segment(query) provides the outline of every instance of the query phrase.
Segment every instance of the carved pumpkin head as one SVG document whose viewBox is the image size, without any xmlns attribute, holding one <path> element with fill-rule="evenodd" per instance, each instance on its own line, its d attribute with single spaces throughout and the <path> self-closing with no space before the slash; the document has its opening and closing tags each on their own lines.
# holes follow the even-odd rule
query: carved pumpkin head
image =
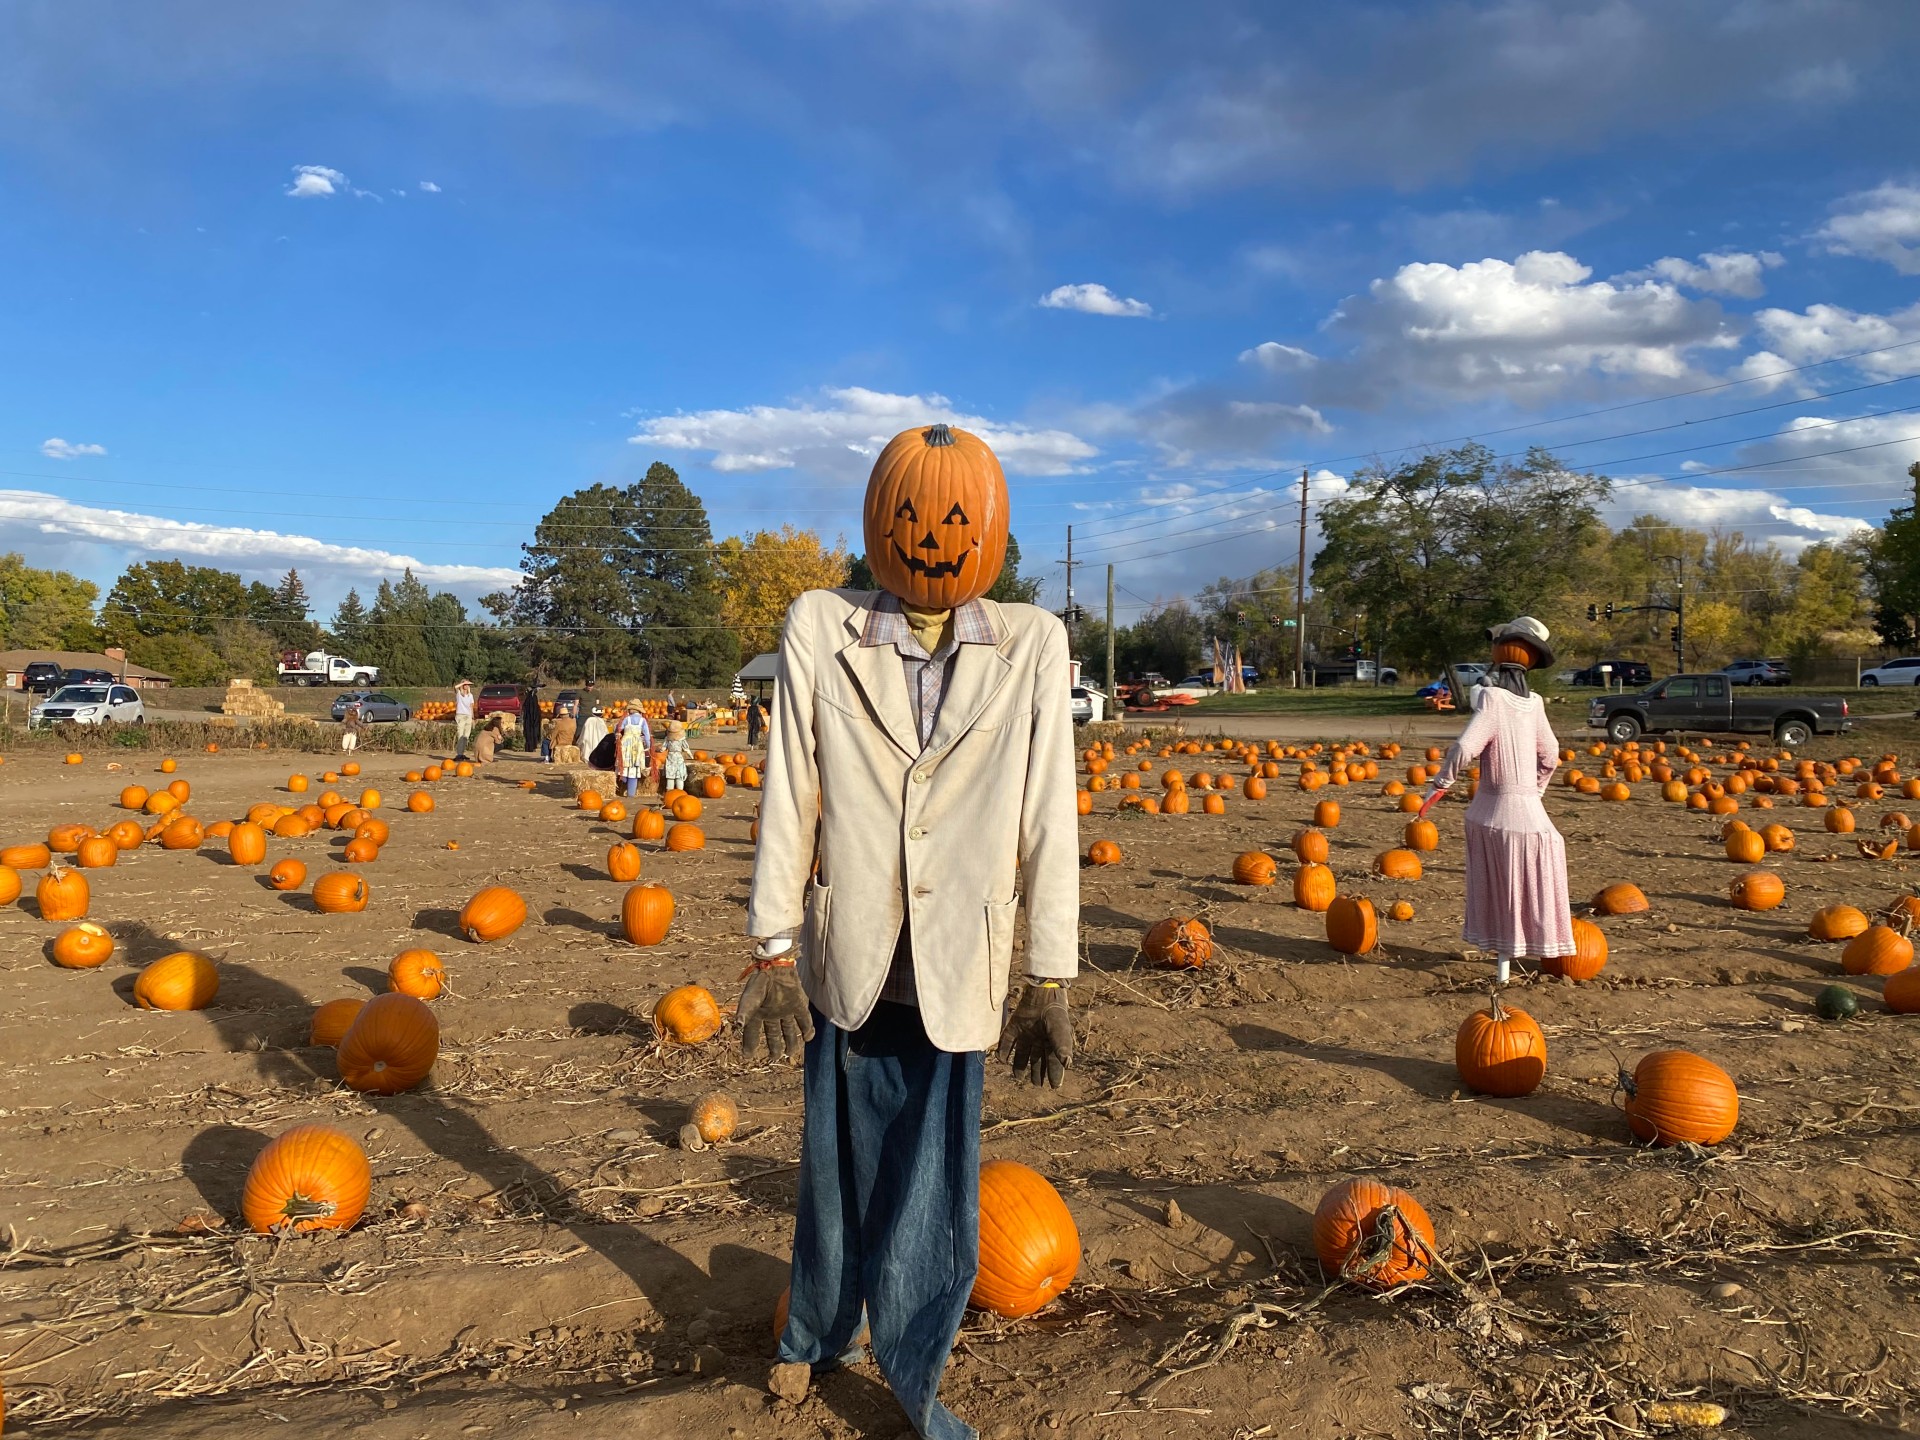
<svg viewBox="0 0 1920 1440">
<path fill-rule="evenodd" d="M 867 562 L 879 584 L 908 604 L 926 610 L 947 610 L 983 595 L 997 579 L 1005 558 L 1009 526 L 1007 486 L 999 462 L 985 443 L 971 433 L 941 424 L 903 431 L 885 446 L 871 472 L 863 513 Z"/>
</svg>

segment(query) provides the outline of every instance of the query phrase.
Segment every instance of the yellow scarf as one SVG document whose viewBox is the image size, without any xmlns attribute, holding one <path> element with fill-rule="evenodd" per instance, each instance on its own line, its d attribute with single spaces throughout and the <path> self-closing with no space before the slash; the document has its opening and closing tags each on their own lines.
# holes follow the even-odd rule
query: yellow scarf
<svg viewBox="0 0 1920 1440">
<path fill-rule="evenodd" d="M 902 611 L 915 637 L 929 656 L 936 655 L 951 633 L 953 612 L 949 609 L 933 611 L 921 610 L 903 602 Z"/>
</svg>

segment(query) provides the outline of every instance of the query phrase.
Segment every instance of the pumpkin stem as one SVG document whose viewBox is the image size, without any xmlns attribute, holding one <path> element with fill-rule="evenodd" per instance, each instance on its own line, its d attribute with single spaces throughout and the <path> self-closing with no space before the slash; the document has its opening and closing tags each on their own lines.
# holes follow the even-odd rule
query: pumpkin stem
<svg viewBox="0 0 1920 1440">
<path fill-rule="evenodd" d="M 943 447 L 952 446 L 957 443 L 949 426 L 943 422 L 930 426 L 923 434 L 923 438 L 928 447 Z"/>
<path fill-rule="evenodd" d="M 292 1227 L 305 1220 L 328 1217 L 335 1213 L 336 1207 L 332 1202 L 309 1199 L 296 1191 L 291 1194 L 281 1208 L 282 1224 Z"/>
<path fill-rule="evenodd" d="M 1489 991 L 1490 1008 L 1488 1013 L 1490 1019 L 1497 1023 L 1503 1023 L 1507 1018 L 1507 1013 L 1501 1003 L 1497 987 L 1490 986 Z"/>
</svg>

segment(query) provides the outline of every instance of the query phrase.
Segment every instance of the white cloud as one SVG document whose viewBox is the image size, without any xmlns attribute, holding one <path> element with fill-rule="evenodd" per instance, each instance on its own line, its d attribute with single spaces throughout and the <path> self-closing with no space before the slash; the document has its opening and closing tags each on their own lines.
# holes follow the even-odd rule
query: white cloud
<svg viewBox="0 0 1920 1440">
<path fill-rule="evenodd" d="M 16 537 L 0 548 L 19 548 L 22 538 L 28 543 L 85 541 L 136 554 L 195 557 L 251 570 L 294 566 L 370 578 L 397 577 L 408 567 L 425 583 L 473 590 L 511 585 L 521 578 L 518 569 L 422 561 L 408 555 L 376 549 L 335 544 L 312 537 L 245 527 L 219 526 L 142 513 L 82 505 L 46 493 L 23 490 L 0 490 L 0 537 Z"/>
<path fill-rule="evenodd" d="M 1776 545 L 1791 558 L 1812 543 L 1840 540 L 1870 526 L 1868 521 L 1858 517 L 1817 510 L 1777 490 L 1678 484 L 1663 480 L 1649 481 L 1629 477 L 1601 507 L 1602 521 L 1615 529 L 1631 525 L 1636 518 L 1650 514 L 1674 524 L 1709 531 L 1741 531 L 1755 543 Z"/>
<path fill-rule="evenodd" d="M 1004 424 L 956 411 L 946 396 L 878 392 L 857 386 L 825 391 L 822 403 L 706 410 L 647 419 L 629 440 L 633 444 L 710 453 L 709 466 L 722 473 L 797 469 L 848 482 L 864 480 L 879 449 L 897 433 L 912 426 L 945 421 L 975 433 L 990 446 L 1008 471 L 1036 475 L 1077 474 L 1099 451 L 1071 431 Z"/>
<path fill-rule="evenodd" d="M 301 165 L 292 167 L 296 178 L 284 193 L 294 198 L 329 198 L 352 188 L 346 176 L 338 170 L 326 166 Z"/>
<path fill-rule="evenodd" d="M 1037 304 L 1044 308 L 1065 309 L 1087 314 L 1131 318 L 1149 317 L 1154 313 L 1149 303 L 1133 298 L 1123 298 L 1112 293 L 1105 285 L 1096 283 L 1063 284 L 1041 296 Z"/>
<path fill-rule="evenodd" d="M 65 460 L 83 457 L 98 457 L 107 455 L 106 447 L 95 443 L 74 443 L 58 437 L 53 437 L 44 441 L 40 447 L 41 454 L 52 459 Z"/>
<path fill-rule="evenodd" d="M 1872 190 L 1849 195 L 1835 205 L 1833 215 L 1814 236 L 1831 253 L 1884 260 L 1902 274 L 1920 276 L 1920 186 L 1889 181 Z"/>
<path fill-rule="evenodd" d="M 1648 274 L 1676 285 L 1704 292 L 1752 299 L 1764 294 L 1764 271 L 1782 265 L 1785 259 L 1776 252 L 1713 252 L 1700 255 L 1697 263 L 1674 257 L 1658 259 L 1648 270 L 1626 278 Z"/>
<path fill-rule="evenodd" d="M 1317 357 L 1310 352 L 1301 348 L 1268 340 L 1241 352 L 1238 357 L 1240 362 L 1255 365 L 1275 373 L 1290 373 L 1310 368 L 1317 363 Z"/>
<path fill-rule="evenodd" d="M 1732 371 L 1738 378 L 1757 378 L 1763 388 L 1770 390 L 1793 386 L 1811 391 L 1818 383 L 1805 375 L 1780 372 L 1859 353 L 1851 368 L 1878 380 L 1920 373 L 1920 303 L 1887 315 L 1856 312 L 1841 306 L 1821 303 L 1798 312 L 1777 308 L 1764 308 L 1752 317 L 1763 346 Z"/>
<path fill-rule="evenodd" d="M 423 180 L 418 183 L 418 190 L 428 193 L 441 193 L 442 187 L 438 184 L 429 180 Z"/>
</svg>

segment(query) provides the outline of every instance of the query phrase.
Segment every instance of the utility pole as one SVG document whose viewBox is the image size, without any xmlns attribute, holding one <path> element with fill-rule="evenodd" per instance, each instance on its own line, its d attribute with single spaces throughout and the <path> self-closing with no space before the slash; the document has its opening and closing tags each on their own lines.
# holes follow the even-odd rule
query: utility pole
<svg viewBox="0 0 1920 1440">
<path fill-rule="evenodd" d="M 1066 600 L 1064 618 L 1070 642 L 1070 654 L 1074 635 L 1075 607 L 1073 581 L 1073 527 L 1069 524 L 1067 528 L 1065 569 L 1066 579 Z"/>
<path fill-rule="evenodd" d="M 1304 597 L 1306 565 L 1309 471 L 1303 467 L 1301 483 L 1301 496 L 1297 561 L 1294 661 L 1293 688 L 1303 688 L 1305 683 L 1304 656 Z"/>
<path fill-rule="evenodd" d="M 1686 671 L 1684 601 L 1685 568 L 1684 539 L 1683 547 L 1679 556 L 1674 611 L 1675 615 L 1674 644 L 1678 669 L 1681 673 Z"/>
<path fill-rule="evenodd" d="M 1106 718 L 1114 719 L 1118 708 L 1116 684 L 1115 656 L 1116 652 L 1115 631 L 1115 589 L 1114 566 L 1109 562 L 1106 577 L 1106 686 L 1107 703 L 1112 711 Z"/>
</svg>

